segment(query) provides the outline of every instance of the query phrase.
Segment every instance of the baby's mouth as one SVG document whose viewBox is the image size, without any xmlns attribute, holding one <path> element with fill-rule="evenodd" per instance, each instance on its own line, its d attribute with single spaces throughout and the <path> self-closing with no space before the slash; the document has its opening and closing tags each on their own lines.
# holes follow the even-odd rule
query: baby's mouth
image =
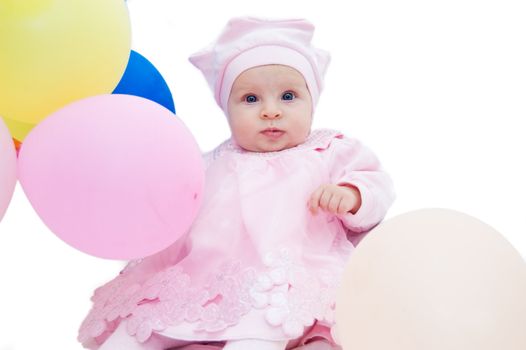
<svg viewBox="0 0 526 350">
<path fill-rule="evenodd" d="M 276 139 L 281 137 L 281 136 L 286 132 L 282 130 L 277 128 L 271 127 L 272 128 L 267 128 L 260 132 L 264 135 L 270 138 Z"/>
</svg>

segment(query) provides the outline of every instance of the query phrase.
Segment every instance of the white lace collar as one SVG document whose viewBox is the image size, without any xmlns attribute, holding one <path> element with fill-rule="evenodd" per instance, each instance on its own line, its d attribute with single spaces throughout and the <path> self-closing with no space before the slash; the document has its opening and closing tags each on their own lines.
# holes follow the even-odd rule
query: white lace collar
<svg viewBox="0 0 526 350">
<path fill-rule="evenodd" d="M 258 152 L 248 151 L 242 148 L 231 138 L 225 141 L 214 150 L 214 159 L 224 153 L 232 152 L 257 157 L 274 157 L 285 154 L 300 151 L 307 149 L 311 150 L 327 148 L 333 138 L 342 135 L 342 133 L 338 131 L 329 129 L 320 129 L 312 131 L 305 142 L 294 147 L 279 151 L 269 152 Z"/>
</svg>

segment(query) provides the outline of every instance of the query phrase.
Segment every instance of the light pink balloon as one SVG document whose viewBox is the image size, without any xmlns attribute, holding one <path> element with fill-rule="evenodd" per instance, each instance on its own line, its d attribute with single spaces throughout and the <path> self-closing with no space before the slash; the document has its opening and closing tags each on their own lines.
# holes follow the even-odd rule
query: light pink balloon
<svg viewBox="0 0 526 350">
<path fill-rule="evenodd" d="M 16 152 L 12 138 L 2 118 L 0 116 L 0 221 L 1 221 L 6 211 L 13 194 L 16 182 Z"/>
<path fill-rule="evenodd" d="M 35 127 L 25 140 L 19 153 L 19 179 L 26 194 L 37 213 L 52 231 L 68 244 L 88 254 L 108 259 L 133 259 L 150 255 L 165 248 L 182 236 L 192 223 L 200 206 L 204 181 L 204 170 L 200 150 L 192 135 L 181 121 L 168 110 L 156 103 L 143 98 L 127 95 L 100 95 L 77 101 L 52 114 Z"/>
</svg>

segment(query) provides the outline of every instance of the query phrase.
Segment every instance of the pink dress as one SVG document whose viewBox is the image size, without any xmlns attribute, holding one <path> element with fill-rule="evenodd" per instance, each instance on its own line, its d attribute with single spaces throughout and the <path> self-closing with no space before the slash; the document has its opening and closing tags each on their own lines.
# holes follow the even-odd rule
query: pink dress
<svg viewBox="0 0 526 350">
<path fill-rule="evenodd" d="M 92 298 L 94 306 L 80 327 L 79 340 L 85 347 L 95 347 L 106 339 L 122 320 L 126 320 L 127 333 L 143 343 L 155 332 L 171 338 L 192 341 L 217 341 L 252 338 L 271 340 L 298 340 L 316 325 L 330 329 L 334 323 L 335 293 L 342 270 L 354 248 L 350 240 L 372 228 L 383 218 L 394 197 L 390 178 L 381 168 L 377 158 L 357 141 L 332 130 L 314 130 L 305 143 L 293 148 L 277 152 L 262 153 L 246 152 L 229 139 L 205 156 L 207 167 L 203 206 L 198 217 L 186 236 L 165 250 L 150 257 L 132 262 L 114 279 L 96 290 Z M 315 216 L 309 212 L 307 204 L 312 193 L 321 185 L 327 183 L 347 183 L 358 187 L 362 197 L 362 205 L 356 214 L 347 214 L 339 217 L 320 211 Z"/>
</svg>

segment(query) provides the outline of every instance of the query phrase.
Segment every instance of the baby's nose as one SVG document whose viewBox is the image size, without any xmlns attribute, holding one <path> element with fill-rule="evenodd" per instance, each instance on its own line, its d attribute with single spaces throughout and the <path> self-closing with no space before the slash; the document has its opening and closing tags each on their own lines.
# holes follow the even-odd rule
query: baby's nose
<svg viewBox="0 0 526 350">
<path fill-rule="evenodd" d="M 265 106 L 262 111 L 261 113 L 261 117 L 265 119 L 275 119 L 281 117 L 282 113 L 282 111 L 278 108 L 275 106 Z"/>
</svg>

